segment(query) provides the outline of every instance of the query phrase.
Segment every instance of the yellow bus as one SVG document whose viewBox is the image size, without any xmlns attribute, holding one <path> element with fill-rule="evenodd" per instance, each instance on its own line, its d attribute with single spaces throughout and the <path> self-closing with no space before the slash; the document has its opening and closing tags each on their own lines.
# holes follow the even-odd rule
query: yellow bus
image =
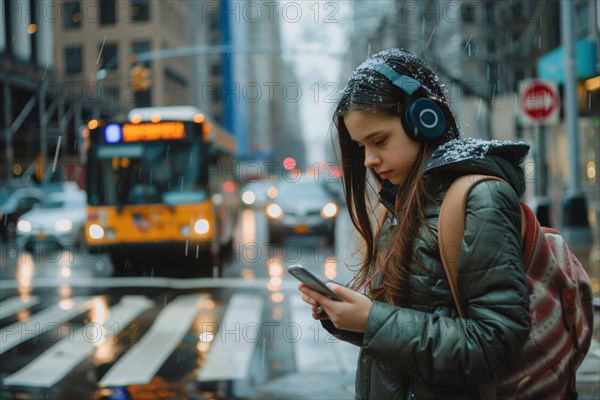
<svg viewBox="0 0 600 400">
<path fill-rule="evenodd" d="M 217 265 L 222 276 L 222 254 L 232 243 L 240 209 L 235 170 L 236 142 L 232 136 L 198 109 L 190 106 L 138 108 L 130 111 L 126 121 L 89 121 L 88 126 L 90 132 L 86 174 L 86 186 L 88 202 L 86 229 L 86 241 L 95 250 L 108 253 L 113 261 L 116 275 L 135 274 L 146 264 L 161 260 L 163 264 L 184 268 L 195 275 L 211 275 Z"/>
</svg>

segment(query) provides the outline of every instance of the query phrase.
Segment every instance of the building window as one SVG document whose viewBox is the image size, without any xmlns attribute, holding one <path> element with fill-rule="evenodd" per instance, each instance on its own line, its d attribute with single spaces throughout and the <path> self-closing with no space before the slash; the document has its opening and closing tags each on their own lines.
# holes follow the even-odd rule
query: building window
<svg viewBox="0 0 600 400">
<path fill-rule="evenodd" d="M 82 46 L 73 46 L 71 47 L 65 47 L 65 70 L 67 74 L 72 74 L 81 73 L 83 69 L 82 60 Z"/>
<path fill-rule="evenodd" d="M 485 23 L 498 23 L 497 19 L 496 18 L 496 14 L 497 10 L 494 3 L 487 3 L 484 7 L 484 13 L 483 17 Z"/>
<path fill-rule="evenodd" d="M 66 2 L 63 4 L 64 16 L 64 28 L 77 28 L 81 26 L 81 17 L 80 2 Z"/>
<path fill-rule="evenodd" d="M 116 0 L 100 0 L 99 4 L 100 10 L 100 25 L 106 25 L 115 24 L 117 19 Z"/>
<path fill-rule="evenodd" d="M 131 20 L 135 22 L 143 22 L 149 20 L 150 12 L 150 5 L 148 0 L 133 0 L 130 5 L 131 9 Z"/>
<path fill-rule="evenodd" d="M 98 64 L 99 64 L 99 69 L 105 69 L 109 71 L 116 69 L 118 66 L 118 48 L 117 44 L 104 43 L 104 46 L 100 45 L 99 48 L 100 56 Z"/>
<path fill-rule="evenodd" d="M 467 23 L 471 23 L 475 22 L 475 6 L 472 4 L 462 4 L 460 8 L 460 15 L 463 22 Z"/>
</svg>

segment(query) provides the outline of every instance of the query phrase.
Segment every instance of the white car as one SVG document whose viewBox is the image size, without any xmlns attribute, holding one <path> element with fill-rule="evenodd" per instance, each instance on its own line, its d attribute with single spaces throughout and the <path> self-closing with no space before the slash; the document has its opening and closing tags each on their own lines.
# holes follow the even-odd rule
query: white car
<svg viewBox="0 0 600 400">
<path fill-rule="evenodd" d="M 49 194 L 40 205 L 36 205 L 32 210 L 22 215 L 17 221 L 17 240 L 27 248 L 32 248 L 35 243 L 57 243 L 64 247 L 70 247 L 83 244 L 83 231 L 86 219 L 86 192 L 79 190 L 55 192 Z"/>
</svg>

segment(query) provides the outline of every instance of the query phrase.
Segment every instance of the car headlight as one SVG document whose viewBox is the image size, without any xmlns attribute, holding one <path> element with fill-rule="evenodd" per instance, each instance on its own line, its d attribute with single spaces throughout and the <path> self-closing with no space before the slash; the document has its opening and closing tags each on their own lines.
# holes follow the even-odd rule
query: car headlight
<svg viewBox="0 0 600 400">
<path fill-rule="evenodd" d="M 104 230 L 100 225 L 96 224 L 91 224 L 88 230 L 89 234 L 89 236 L 93 239 L 101 239 L 103 238 L 105 234 Z"/>
<path fill-rule="evenodd" d="M 199 234 L 205 234 L 209 231 L 210 227 L 208 220 L 204 219 L 199 219 L 194 225 L 194 231 Z"/>
<path fill-rule="evenodd" d="M 17 224 L 17 229 L 22 232 L 25 233 L 29 233 L 32 229 L 32 225 L 29 221 L 25 220 L 19 220 Z"/>
<path fill-rule="evenodd" d="M 321 210 L 321 215 L 325 218 L 331 218 L 337 215 L 338 209 L 337 205 L 335 203 L 331 202 L 323 206 Z"/>
<path fill-rule="evenodd" d="M 255 203 L 254 202 L 256 201 L 256 196 L 253 192 L 248 190 L 249 191 L 245 191 L 242 195 L 242 200 L 246 205 L 250 205 Z"/>
<path fill-rule="evenodd" d="M 269 205 L 266 209 L 266 213 L 268 217 L 274 219 L 278 219 L 282 217 L 283 215 L 283 211 L 281 207 L 277 204 L 274 204 L 274 203 Z"/>
<path fill-rule="evenodd" d="M 55 230 L 58 232 L 65 232 L 71 230 L 73 226 L 72 221 L 68 219 L 61 219 L 63 220 L 56 221 L 54 225 Z"/>
</svg>

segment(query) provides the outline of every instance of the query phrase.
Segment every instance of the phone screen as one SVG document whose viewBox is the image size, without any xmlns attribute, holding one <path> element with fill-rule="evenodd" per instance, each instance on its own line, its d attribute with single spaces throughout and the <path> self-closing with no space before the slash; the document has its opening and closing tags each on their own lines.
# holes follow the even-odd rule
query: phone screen
<svg viewBox="0 0 600 400">
<path fill-rule="evenodd" d="M 295 264 L 288 267 L 288 272 L 293 276 L 305 284 L 312 289 L 331 298 L 335 300 L 342 301 L 340 297 L 328 288 L 324 282 L 308 270 L 299 264 Z"/>
</svg>

